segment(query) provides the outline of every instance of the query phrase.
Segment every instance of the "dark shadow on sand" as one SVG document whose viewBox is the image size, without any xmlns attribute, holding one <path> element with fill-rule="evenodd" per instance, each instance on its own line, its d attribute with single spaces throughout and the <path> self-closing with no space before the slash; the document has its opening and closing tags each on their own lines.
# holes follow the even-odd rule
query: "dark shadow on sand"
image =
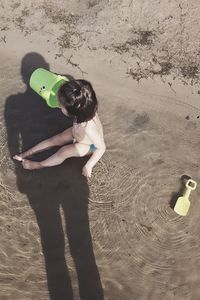
<svg viewBox="0 0 200 300">
<path fill-rule="evenodd" d="M 65 218 L 66 230 L 70 251 L 74 261 L 78 278 L 80 298 L 83 300 L 103 300 L 103 291 L 100 278 L 93 251 L 91 236 L 89 227 L 88 212 L 88 201 L 89 191 L 87 181 L 81 174 L 81 170 L 86 159 L 72 158 L 65 161 L 61 166 L 32 171 L 27 171 L 23 169 L 20 163 L 15 163 L 18 188 L 20 192 L 26 194 L 30 204 L 35 213 L 40 230 L 42 247 L 46 265 L 48 287 L 51 300 L 68 300 L 73 299 L 73 294 L 71 280 L 64 253 L 64 233 L 60 210 L 62 208 Z M 8 144 L 11 157 L 16 154 L 57 133 L 72 125 L 71 121 L 64 116 L 58 109 L 50 109 L 43 100 L 30 89 L 28 82 L 31 74 L 36 68 L 41 67 L 49 69 L 49 65 L 45 61 L 42 56 L 36 53 L 29 53 L 23 58 L 21 71 L 23 79 L 27 86 L 25 93 L 20 93 L 11 96 L 6 100 L 5 116 L 8 138 Z M 37 160 L 44 159 L 44 155 L 50 156 L 51 150 L 37 155 Z"/>
</svg>

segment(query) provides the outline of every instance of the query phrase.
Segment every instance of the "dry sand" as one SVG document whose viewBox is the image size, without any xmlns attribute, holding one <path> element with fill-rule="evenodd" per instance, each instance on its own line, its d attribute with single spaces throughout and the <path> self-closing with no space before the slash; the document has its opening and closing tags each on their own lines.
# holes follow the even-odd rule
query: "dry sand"
<svg viewBox="0 0 200 300">
<path fill-rule="evenodd" d="M 2 0 L 0 24 L 0 113 L 1 130 L 0 213 L 0 300 L 62 300 L 66 299 L 83 300 L 174 300 L 200 300 L 200 196 L 199 185 L 191 196 L 191 207 L 187 217 L 180 217 L 173 211 L 172 206 L 183 186 L 184 175 L 193 177 L 200 184 L 199 158 L 200 138 L 200 93 L 198 88 L 200 61 L 199 1 L 143 0 L 111 0 L 60 1 L 12 1 Z M 95 166 L 92 178 L 88 181 L 80 174 L 85 159 L 69 159 L 60 166 L 37 171 L 26 171 L 12 161 L 11 156 L 66 128 L 70 123 L 58 110 L 49 108 L 28 86 L 29 75 L 36 67 L 44 67 L 61 74 L 69 74 L 76 78 L 85 78 L 92 82 L 97 93 L 100 104 L 99 112 L 104 128 L 107 151 L 99 163 Z"/>
</svg>

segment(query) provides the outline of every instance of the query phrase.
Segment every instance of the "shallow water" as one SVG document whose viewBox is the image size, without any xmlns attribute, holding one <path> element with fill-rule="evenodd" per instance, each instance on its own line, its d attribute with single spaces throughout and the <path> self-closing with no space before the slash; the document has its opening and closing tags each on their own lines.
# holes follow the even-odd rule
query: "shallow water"
<svg viewBox="0 0 200 300">
<path fill-rule="evenodd" d="M 112 115 L 106 116 L 107 107 L 102 113 L 105 119 L 105 133 L 108 146 L 107 153 L 104 158 L 104 165 L 101 172 L 99 166 L 98 181 L 105 184 L 95 185 L 94 197 L 97 202 L 110 201 L 111 207 L 108 214 L 106 203 L 104 212 L 106 216 L 104 228 L 109 231 L 107 238 L 113 247 L 105 252 L 112 270 L 109 270 L 110 277 L 116 279 L 106 284 L 113 287 L 117 297 L 120 289 L 124 299 L 159 299 L 162 295 L 167 299 L 191 299 L 191 288 L 196 280 L 199 266 L 199 249 L 200 243 L 198 237 L 199 227 L 198 223 L 199 199 L 199 188 L 191 194 L 191 208 L 187 218 L 182 218 L 176 215 L 171 207 L 184 183 L 180 180 L 183 175 L 188 175 L 199 181 L 199 167 L 198 163 L 199 153 L 199 110 L 179 103 L 174 103 L 172 99 L 159 98 L 155 96 L 155 105 L 153 99 L 150 105 L 144 105 L 141 111 L 134 110 L 135 103 L 130 101 L 127 108 L 122 99 L 120 104 L 115 105 Z M 176 113 L 177 109 L 178 105 L 179 116 Z M 190 114 L 190 120 L 185 119 Z M 168 111 L 164 110 L 167 104 Z"/>
<path fill-rule="evenodd" d="M 197 299 L 200 274 L 199 251 L 200 244 L 199 233 L 199 187 L 191 195 L 191 207 L 187 218 L 182 218 L 175 214 L 171 206 L 183 186 L 180 178 L 184 175 L 190 176 L 198 182 L 200 178 L 199 165 L 199 144 L 200 128 L 199 109 L 172 98 L 143 92 L 140 96 L 114 97 L 108 92 L 99 96 L 100 102 L 99 114 L 103 124 L 107 149 L 104 156 L 95 168 L 91 179 L 87 182 L 81 175 L 83 160 L 71 159 L 59 167 L 31 172 L 22 170 L 19 165 L 15 165 L 10 158 L 13 151 L 25 148 L 40 140 L 57 132 L 69 124 L 57 111 L 49 110 L 42 101 L 23 84 L 18 64 L 11 59 L 8 64 L 6 59 L 1 67 L 1 117 L 1 199 L 0 204 L 1 244 L 0 257 L 1 271 L 0 275 L 2 299 L 49 299 L 48 290 L 51 294 L 51 299 L 69 299 L 73 288 L 74 299 L 79 299 L 79 294 L 87 299 L 104 299 L 115 300 L 152 299 Z M 191 291 L 194 286 L 196 295 Z"/>
</svg>

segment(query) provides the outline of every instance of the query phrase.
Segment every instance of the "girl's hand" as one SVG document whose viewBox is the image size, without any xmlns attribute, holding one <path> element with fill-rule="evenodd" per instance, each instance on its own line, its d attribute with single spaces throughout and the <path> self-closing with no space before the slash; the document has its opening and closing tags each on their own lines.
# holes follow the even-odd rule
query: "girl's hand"
<svg viewBox="0 0 200 300">
<path fill-rule="evenodd" d="M 92 166 L 91 168 L 90 166 L 86 164 L 83 168 L 82 171 L 82 175 L 83 175 L 87 177 L 91 177 L 92 170 Z"/>
</svg>

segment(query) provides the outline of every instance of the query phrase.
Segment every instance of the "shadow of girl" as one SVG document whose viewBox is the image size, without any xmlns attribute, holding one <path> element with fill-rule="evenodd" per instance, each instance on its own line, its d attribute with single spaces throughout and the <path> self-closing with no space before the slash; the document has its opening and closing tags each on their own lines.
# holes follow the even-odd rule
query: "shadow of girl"
<svg viewBox="0 0 200 300">
<path fill-rule="evenodd" d="M 61 206 L 65 217 L 66 230 L 68 238 L 70 251 L 75 263 L 79 284 L 79 288 L 80 298 L 85 300 L 96 299 L 94 300 L 103 299 L 103 292 L 99 273 L 97 268 L 93 251 L 88 216 L 88 197 L 89 193 L 87 181 L 81 174 L 81 170 L 83 166 L 83 159 L 79 159 L 71 158 L 59 166 L 35 171 L 28 171 L 23 169 L 20 163 L 15 163 L 15 167 L 19 191 L 26 194 L 30 204 L 35 214 L 40 230 L 42 247 L 45 259 L 47 276 L 48 287 L 50 295 L 50 299 L 55 300 L 73 299 L 73 292 L 68 268 L 65 259 L 64 232 L 60 212 Z M 36 68 L 41 67 L 49 69 L 49 65 L 45 61 L 42 56 L 36 53 L 29 53 L 22 59 L 22 77 L 27 86 L 26 92 L 10 96 L 6 101 L 5 116 L 8 140 L 8 145 L 11 157 L 15 154 L 26 150 L 42 140 L 54 135 L 72 125 L 70 120 L 65 117 L 58 109 L 50 109 L 40 97 L 30 90 L 28 82 L 31 74 Z M 41 160 L 50 155 L 57 149 L 53 149 L 37 155 L 36 159 Z"/>
</svg>

